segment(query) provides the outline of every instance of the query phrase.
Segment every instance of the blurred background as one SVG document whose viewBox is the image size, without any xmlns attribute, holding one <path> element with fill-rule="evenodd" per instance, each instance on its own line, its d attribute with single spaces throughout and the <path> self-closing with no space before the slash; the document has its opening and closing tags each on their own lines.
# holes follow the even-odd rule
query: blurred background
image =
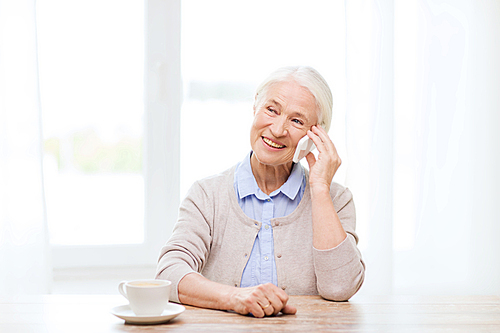
<svg viewBox="0 0 500 333">
<path fill-rule="evenodd" d="M 159 249 L 170 236 L 180 202 L 194 180 L 220 172 L 241 161 L 250 149 L 249 136 L 255 87 L 273 70 L 287 65 L 305 65 L 315 67 L 328 81 L 334 95 L 334 114 L 330 134 L 344 162 L 333 180 L 352 189 L 356 206 L 359 246 L 367 266 L 365 283 L 358 294 L 500 295 L 500 177 L 496 174 L 500 168 L 500 2 L 493 0 L 410 0 L 294 1 L 98 0 L 0 0 L 0 292 L 4 294 L 61 293 L 115 293 L 119 280 L 153 277 Z"/>
</svg>

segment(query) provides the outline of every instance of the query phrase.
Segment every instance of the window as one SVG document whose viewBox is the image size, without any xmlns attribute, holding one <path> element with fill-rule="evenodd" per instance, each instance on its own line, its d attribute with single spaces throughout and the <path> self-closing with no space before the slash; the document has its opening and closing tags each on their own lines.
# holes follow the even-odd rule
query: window
<svg viewBox="0 0 500 333">
<path fill-rule="evenodd" d="M 41 97 L 42 101 L 44 142 L 44 164 L 48 220 L 52 245 L 69 245 L 140 244 L 144 239 L 144 185 L 142 168 L 143 140 L 143 106 L 144 30 L 142 2 L 96 1 L 66 1 L 42 0 L 37 3 Z M 118 6 L 120 15 L 114 14 Z"/>
<path fill-rule="evenodd" d="M 331 86 L 334 97 L 334 118 L 330 133 L 341 155 L 346 157 L 344 126 L 345 95 L 344 52 L 336 47 L 345 43 L 344 4 L 313 1 L 305 5 L 298 2 L 281 1 L 244 3 L 231 1 L 183 1 L 181 22 L 181 1 L 147 2 L 110 0 L 81 2 L 73 1 L 39 0 L 38 7 L 40 71 L 47 160 L 46 179 L 48 216 L 51 229 L 55 267 L 121 265 L 155 263 L 160 248 L 170 234 L 176 219 L 180 199 L 195 180 L 221 171 L 240 161 L 250 150 L 248 135 L 253 116 L 252 107 L 255 88 L 272 70 L 285 65 L 309 65 L 319 70 Z M 344 179 L 345 166 L 338 171 L 336 180 L 340 182 Z M 50 191 L 65 194 L 57 199 Z M 181 94 L 185 96 L 181 111 Z M 92 192 L 81 193 L 88 187 Z"/>
<path fill-rule="evenodd" d="M 52 246 L 54 267 L 154 264 L 161 246 L 168 237 L 174 218 L 169 207 L 178 204 L 178 189 L 165 180 L 169 168 L 175 169 L 176 158 L 165 161 L 162 157 L 178 154 L 175 144 L 176 131 L 170 132 L 170 137 L 164 136 L 166 113 L 178 114 L 178 94 L 158 96 L 157 90 L 166 91 L 165 80 L 170 84 L 180 85 L 174 80 L 180 75 L 162 72 L 162 68 L 179 66 L 178 59 L 179 11 L 179 2 L 145 4 L 144 1 L 101 0 L 81 1 L 39 0 L 37 4 L 37 14 L 40 80 L 45 155 L 44 170 L 48 219 Z M 156 52 L 155 47 L 161 47 L 169 38 L 173 42 L 167 51 Z M 167 29 L 158 29 L 158 22 L 165 22 Z M 174 193 L 175 199 L 165 203 L 170 198 L 164 193 Z M 178 16 L 173 21 L 168 15 Z"/>
</svg>

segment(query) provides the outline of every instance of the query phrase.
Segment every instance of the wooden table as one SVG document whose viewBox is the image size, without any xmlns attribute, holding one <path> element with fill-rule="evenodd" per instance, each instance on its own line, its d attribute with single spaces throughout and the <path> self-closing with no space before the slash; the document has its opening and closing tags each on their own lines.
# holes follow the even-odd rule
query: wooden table
<svg viewBox="0 0 500 333">
<path fill-rule="evenodd" d="M 368 297 L 356 296 L 348 302 L 328 302 L 316 296 L 292 296 L 289 302 L 297 307 L 298 311 L 296 315 L 283 315 L 261 319 L 220 311 L 196 308 L 187 306 L 182 314 L 168 323 L 159 325 L 130 325 L 109 313 L 112 307 L 128 303 L 123 297 L 110 295 L 49 295 L 45 296 L 0 297 L 0 333 L 49 332 L 62 332 L 66 333 L 81 332 L 95 333 L 102 332 L 234 332 L 240 331 L 273 332 L 287 331 L 294 332 L 479 332 L 500 332 L 500 296 L 441 297 L 408 297 L 398 296 Z"/>
</svg>

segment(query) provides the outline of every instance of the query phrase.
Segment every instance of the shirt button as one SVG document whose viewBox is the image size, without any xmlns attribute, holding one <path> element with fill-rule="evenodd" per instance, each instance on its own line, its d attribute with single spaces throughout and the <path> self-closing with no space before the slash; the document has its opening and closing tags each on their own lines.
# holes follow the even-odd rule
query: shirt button
<svg viewBox="0 0 500 333">
<path fill-rule="evenodd" d="M 268 199 L 265 201 L 269 202 L 272 200 Z"/>
<path fill-rule="evenodd" d="M 254 226 L 258 226 L 258 223 L 257 222 L 253 223 L 256 225 Z"/>
<path fill-rule="evenodd" d="M 245 258 L 249 255 L 247 253 L 244 254 Z"/>
<path fill-rule="evenodd" d="M 283 255 L 279 254 L 278 253 L 277 258 L 281 258 L 282 256 Z"/>
<path fill-rule="evenodd" d="M 281 287 L 283 291 L 284 290 L 286 289 L 286 286 L 283 286 Z"/>
<path fill-rule="evenodd" d="M 269 260 L 268 256 L 266 256 L 265 255 L 264 260 L 268 261 L 266 260 Z"/>
<path fill-rule="evenodd" d="M 238 284 L 236 283 L 233 285 L 236 287 L 238 287 Z"/>
<path fill-rule="evenodd" d="M 265 229 L 269 229 L 269 225 L 265 225 Z"/>
</svg>

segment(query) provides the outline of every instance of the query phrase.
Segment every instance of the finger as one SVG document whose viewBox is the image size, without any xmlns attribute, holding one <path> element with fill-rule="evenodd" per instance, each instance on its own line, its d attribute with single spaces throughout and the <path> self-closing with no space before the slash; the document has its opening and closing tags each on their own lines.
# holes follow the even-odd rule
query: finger
<svg viewBox="0 0 500 333">
<path fill-rule="evenodd" d="M 251 313 L 256 317 L 260 318 L 265 316 L 267 308 L 270 307 L 270 303 L 267 298 L 265 294 L 265 290 L 263 290 L 262 285 L 258 285 L 252 292 L 253 296 L 252 298 L 248 300 L 248 304 L 251 309 Z"/>
<path fill-rule="evenodd" d="M 307 133 L 308 137 L 312 140 L 318 150 L 319 154 L 320 153 L 326 150 L 326 148 L 324 146 L 323 142 L 319 136 L 317 134 L 310 130 L 308 130 Z"/>
<path fill-rule="evenodd" d="M 336 150 L 335 146 L 333 142 L 326 131 L 320 126 L 314 126 L 310 129 L 314 134 L 318 135 L 327 150 L 336 152 Z"/>
<path fill-rule="evenodd" d="M 272 300 L 273 297 L 277 297 L 282 302 L 280 303 L 286 304 L 289 298 L 285 291 L 275 285 L 271 283 L 267 283 L 264 285 L 266 288 L 266 296 Z"/>
<path fill-rule="evenodd" d="M 319 157 L 320 159 L 325 157 L 328 156 L 330 157 L 332 162 L 336 164 L 338 170 L 338 166 L 340 166 L 341 162 L 341 160 L 339 156 L 336 148 L 333 142 L 323 128 L 314 126 L 313 130 L 315 131 L 313 133 L 317 134 L 321 139 L 322 136 L 322 146 L 318 148 L 319 153 L 320 152 L 328 152 L 328 154 Z"/>
<path fill-rule="evenodd" d="M 275 305 L 273 305 L 272 301 L 266 298 L 265 301 L 259 301 L 257 302 L 261 308 L 264 314 L 264 316 L 270 316 L 274 314 L 275 312 Z M 281 307 L 278 308 L 281 309 Z"/>
<path fill-rule="evenodd" d="M 265 295 L 266 299 L 269 303 L 272 311 L 268 311 L 269 308 L 266 308 L 265 311 L 266 315 L 270 315 L 279 313 L 280 311 L 285 305 L 288 299 L 288 295 L 281 289 L 271 283 L 267 283 L 261 287 Z"/>
<path fill-rule="evenodd" d="M 266 315 L 265 311 L 262 306 L 257 302 L 253 304 L 252 303 L 251 310 L 248 312 L 250 313 L 255 317 L 260 318 L 264 317 Z"/>
<path fill-rule="evenodd" d="M 263 307 L 262 308 L 264 312 L 265 316 L 269 316 L 273 315 L 275 311 L 273 306 L 271 302 L 268 303 L 268 304 Z"/>
<path fill-rule="evenodd" d="M 314 164 L 316 163 L 316 159 L 313 153 L 311 152 L 306 155 L 306 159 L 308 163 L 309 167 L 309 169 L 313 168 Z"/>
<path fill-rule="evenodd" d="M 280 311 L 284 314 L 288 314 L 292 315 L 296 314 L 297 310 L 294 306 L 290 305 L 287 305 Z"/>
<path fill-rule="evenodd" d="M 327 137 L 329 137 L 327 132 L 326 131 L 323 127 L 319 125 L 316 125 L 311 127 L 311 130 L 317 133 L 318 136 Z"/>
<path fill-rule="evenodd" d="M 267 308 L 265 310 L 266 315 L 277 315 L 286 304 L 286 300 L 284 303 L 276 294 L 273 294 L 269 297 L 268 298 L 270 306 Z M 271 309 L 271 311 L 267 310 Z"/>
</svg>

